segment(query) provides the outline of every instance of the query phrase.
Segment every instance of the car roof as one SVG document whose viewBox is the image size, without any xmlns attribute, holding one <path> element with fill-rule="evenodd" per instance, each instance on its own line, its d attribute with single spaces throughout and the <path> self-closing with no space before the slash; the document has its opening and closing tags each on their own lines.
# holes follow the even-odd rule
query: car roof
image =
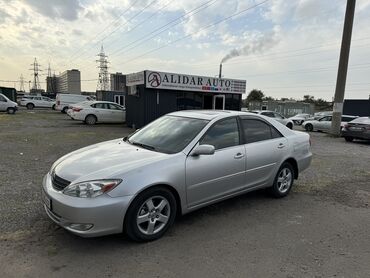
<svg viewBox="0 0 370 278">
<path fill-rule="evenodd" d="M 181 110 L 183 111 L 172 112 L 174 113 L 170 113 L 167 115 L 184 117 L 195 118 L 199 119 L 212 120 L 218 118 L 224 118 L 229 116 L 246 115 L 251 115 L 255 116 L 255 114 L 247 112 L 241 111 L 221 110 Z"/>
</svg>

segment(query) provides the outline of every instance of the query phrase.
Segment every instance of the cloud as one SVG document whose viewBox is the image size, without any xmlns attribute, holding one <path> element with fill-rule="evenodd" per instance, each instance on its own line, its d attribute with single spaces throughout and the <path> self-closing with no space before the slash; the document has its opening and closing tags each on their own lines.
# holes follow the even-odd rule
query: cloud
<svg viewBox="0 0 370 278">
<path fill-rule="evenodd" d="M 5 23 L 3 22 L 7 21 L 5 20 L 11 16 L 6 12 L 4 10 L 0 9 L 0 24 Z"/>
<path fill-rule="evenodd" d="M 52 0 L 54 1 L 48 0 L 25 0 L 25 3 L 35 10 L 39 13 L 50 18 L 55 19 L 63 19 L 68 21 L 72 21 L 77 20 L 80 12 L 84 9 L 81 5 L 79 0 Z"/>
</svg>

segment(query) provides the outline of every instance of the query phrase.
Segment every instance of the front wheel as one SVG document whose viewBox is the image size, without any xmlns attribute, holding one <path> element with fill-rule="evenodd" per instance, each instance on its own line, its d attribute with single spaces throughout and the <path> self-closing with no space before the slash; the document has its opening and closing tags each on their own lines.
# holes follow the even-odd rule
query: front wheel
<svg viewBox="0 0 370 278">
<path fill-rule="evenodd" d="M 177 207 L 176 204 L 176 200 L 171 191 L 164 187 L 155 187 L 147 190 L 137 196 L 127 211 L 124 223 L 124 230 L 130 239 L 137 241 L 150 241 L 155 240 L 163 236 L 163 235 L 173 223 L 175 219 Z"/>
<path fill-rule="evenodd" d="M 15 108 L 11 107 L 7 109 L 7 113 L 10 114 L 15 114 L 16 111 Z"/>
<path fill-rule="evenodd" d="M 287 162 L 283 163 L 278 172 L 275 178 L 273 186 L 270 189 L 271 194 L 276 198 L 280 198 L 284 197 L 288 195 L 292 187 L 294 180 L 294 170 L 291 164 Z"/>
</svg>

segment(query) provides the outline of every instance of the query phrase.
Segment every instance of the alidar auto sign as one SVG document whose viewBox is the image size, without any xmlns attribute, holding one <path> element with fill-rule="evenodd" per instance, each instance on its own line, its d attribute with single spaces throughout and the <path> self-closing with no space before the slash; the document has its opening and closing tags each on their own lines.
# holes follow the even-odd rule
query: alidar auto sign
<svg viewBox="0 0 370 278">
<path fill-rule="evenodd" d="M 198 76 L 164 72 L 152 71 L 146 71 L 146 88 L 159 89 L 177 90 L 188 91 L 198 91 L 224 93 L 238 93 L 240 94 L 245 93 L 246 87 L 246 81 L 244 80 L 227 79 L 202 76 Z"/>
</svg>

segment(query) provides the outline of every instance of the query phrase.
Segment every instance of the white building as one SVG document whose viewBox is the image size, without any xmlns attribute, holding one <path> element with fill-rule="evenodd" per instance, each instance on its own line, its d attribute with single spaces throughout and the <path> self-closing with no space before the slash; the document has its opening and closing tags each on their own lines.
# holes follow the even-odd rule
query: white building
<svg viewBox="0 0 370 278">
<path fill-rule="evenodd" d="M 58 93 L 71 94 L 81 94 L 81 84 L 80 71 L 76 69 L 71 69 L 73 70 L 67 70 L 60 74 L 57 78 L 57 91 Z"/>
</svg>

